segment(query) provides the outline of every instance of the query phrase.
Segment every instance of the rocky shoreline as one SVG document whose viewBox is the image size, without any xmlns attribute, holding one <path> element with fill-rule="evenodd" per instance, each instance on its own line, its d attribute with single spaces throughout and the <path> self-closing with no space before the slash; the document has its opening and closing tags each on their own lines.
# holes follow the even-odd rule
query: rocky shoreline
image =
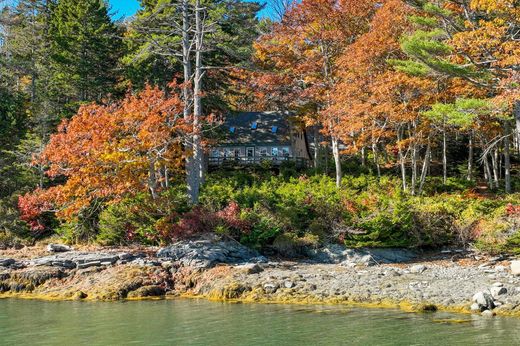
<svg viewBox="0 0 520 346">
<path fill-rule="evenodd" d="M 187 297 L 246 302 L 312 304 L 342 304 L 381 307 L 397 307 L 410 311 L 433 311 L 437 310 L 481 314 L 485 316 L 501 315 L 520 316 L 520 263 L 511 258 L 501 257 L 491 258 L 458 250 L 450 250 L 427 254 L 415 254 L 406 250 L 389 249 L 383 250 L 356 250 L 333 246 L 322 249 L 314 249 L 305 260 L 291 261 L 267 258 L 235 242 L 228 240 L 203 239 L 180 242 L 166 248 L 74 250 L 60 245 L 50 245 L 46 250 L 30 251 L 0 251 L 0 298 L 11 297 L 56 300 L 112 300 Z"/>
</svg>

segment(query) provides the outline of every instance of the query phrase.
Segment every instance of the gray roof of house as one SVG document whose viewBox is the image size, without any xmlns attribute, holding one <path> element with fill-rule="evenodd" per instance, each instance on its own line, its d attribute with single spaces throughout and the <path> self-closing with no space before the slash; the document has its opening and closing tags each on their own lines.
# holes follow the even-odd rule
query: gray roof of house
<svg viewBox="0 0 520 346">
<path fill-rule="evenodd" d="M 225 133 L 225 138 L 218 142 L 221 145 L 245 145 L 249 144 L 260 145 L 291 145 L 289 117 L 281 112 L 246 112 L 244 113 L 235 113 L 227 116 L 222 126 Z M 252 123 L 257 122 L 257 128 L 252 130 Z M 273 126 L 278 127 L 275 134 L 272 130 Z M 231 133 L 231 128 L 235 129 L 234 133 Z"/>
</svg>

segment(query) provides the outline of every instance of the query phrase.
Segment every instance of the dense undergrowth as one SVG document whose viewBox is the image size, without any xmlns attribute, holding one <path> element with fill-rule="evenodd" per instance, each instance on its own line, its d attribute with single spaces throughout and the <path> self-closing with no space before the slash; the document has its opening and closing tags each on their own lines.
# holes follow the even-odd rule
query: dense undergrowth
<svg viewBox="0 0 520 346">
<path fill-rule="evenodd" d="M 270 170 L 258 169 L 241 172 L 235 171 L 214 172 L 209 175 L 201 194 L 200 205 L 193 208 L 189 206 L 184 186 L 180 184 L 164 192 L 155 200 L 145 193 L 108 204 L 98 203 L 86 209 L 74 221 L 58 225 L 47 216 L 47 222 L 68 242 L 89 241 L 105 245 L 144 244 L 165 244 L 180 238 L 211 232 L 231 237 L 250 247 L 265 251 L 272 251 L 289 256 L 300 256 L 307 249 L 325 243 L 341 243 L 353 247 L 440 247 L 449 245 L 470 246 L 489 252 L 520 252 L 520 194 L 480 194 L 475 187 L 463 180 L 450 179 L 446 186 L 431 180 L 428 184 L 430 188 L 422 196 L 414 196 L 402 191 L 400 179 L 389 176 L 376 177 L 365 173 L 345 176 L 341 189 L 336 188 L 333 178 L 320 174 L 303 174 L 287 169 L 274 176 Z M 17 232 L 9 232 L 5 226 L 1 241 L 13 243 L 16 239 L 30 236 L 19 221 L 11 222 L 16 219 L 15 213 L 4 208 L 1 212 L 7 217 L 5 223 L 16 226 Z"/>
</svg>

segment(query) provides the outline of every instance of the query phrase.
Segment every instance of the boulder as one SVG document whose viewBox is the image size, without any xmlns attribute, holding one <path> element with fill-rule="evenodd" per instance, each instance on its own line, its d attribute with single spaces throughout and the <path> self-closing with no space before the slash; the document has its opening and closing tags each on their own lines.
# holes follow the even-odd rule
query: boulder
<svg viewBox="0 0 520 346">
<path fill-rule="evenodd" d="M 47 251 L 53 253 L 67 252 L 72 250 L 72 248 L 66 245 L 62 244 L 52 244 L 52 243 L 47 245 Z"/>
<path fill-rule="evenodd" d="M 367 266 L 380 264 L 397 263 L 407 262 L 417 257 L 416 253 L 408 249 L 386 248 L 373 248 L 351 249 L 339 244 L 331 244 L 316 250 L 309 250 L 307 254 L 312 260 L 319 263 L 340 264 L 344 266 L 351 267 L 358 265 L 363 265 Z"/>
<path fill-rule="evenodd" d="M 263 285 L 264 292 L 268 294 L 275 293 L 279 287 L 279 285 L 275 283 L 267 283 Z"/>
<path fill-rule="evenodd" d="M 424 265 L 420 264 L 416 265 L 411 266 L 409 270 L 411 273 L 415 273 L 419 274 L 425 271 L 428 268 Z"/>
<path fill-rule="evenodd" d="M 256 274 L 261 272 L 265 270 L 257 263 L 249 263 L 251 264 L 246 264 L 239 267 L 239 268 L 244 269 L 247 274 Z"/>
<path fill-rule="evenodd" d="M 511 268 L 511 273 L 514 275 L 520 275 L 520 260 L 513 260 L 515 261 L 511 261 L 510 270 Z"/>
<path fill-rule="evenodd" d="M 493 298 L 490 293 L 481 291 L 481 292 L 476 293 L 473 297 L 473 302 L 479 305 L 479 306 L 481 310 L 490 309 L 490 310 L 494 308 L 495 306 L 493 299 Z"/>
<path fill-rule="evenodd" d="M 0 267 L 8 267 L 13 265 L 17 262 L 13 259 L 9 258 L 0 258 Z"/>
<path fill-rule="evenodd" d="M 229 240 L 225 241 L 216 239 L 201 239 L 199 240 L 193 240 L 181 241 L 167 247 L 160 249 L 157 253 L 157 257 L 167 259 L 178 262 L 185 266 L 201 268 L 207 268 L 212 267 L 219 263 L 234 264 L 267 262 L 266 258 L 260 255 L 255 251 L 235 241 Z"/>
<path fill-rule="evenodd" d="M 486 310 L 482 311 L 481 315 L 485 317 L 491 317 L 495 316 L 495 313 L 489 310 Z"/>
<path fill-rule="evenodd" d="M 490 288 L 490 293 L 493 298 L 496 299 L 500 296 L 505 294 L 507 293 L 507 289 L 504 287 L 498 286 L 494 286 Z"/>
</svg>

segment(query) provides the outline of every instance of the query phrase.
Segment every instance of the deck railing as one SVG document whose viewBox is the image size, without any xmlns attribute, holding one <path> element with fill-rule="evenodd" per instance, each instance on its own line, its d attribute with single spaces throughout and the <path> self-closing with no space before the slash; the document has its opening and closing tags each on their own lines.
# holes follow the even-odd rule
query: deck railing
<svg viewBox="0 0 520 346">
<path fill-rule="evenodd" d="M 263 156 L 261 157 L 257 156 L 253 157 L 243 156 L 233 156 L 231 157 L 209 157 L 208 162 L 209 166 L 216 167 L 214 166 L 231 165 L 257 165 L 267 163 L 278 166 L 286 162 L 295 162 L 296 166 L 303 168 L 309 166 L 309 160 L 302 158 L 282 156 Z"/>
</svg>

